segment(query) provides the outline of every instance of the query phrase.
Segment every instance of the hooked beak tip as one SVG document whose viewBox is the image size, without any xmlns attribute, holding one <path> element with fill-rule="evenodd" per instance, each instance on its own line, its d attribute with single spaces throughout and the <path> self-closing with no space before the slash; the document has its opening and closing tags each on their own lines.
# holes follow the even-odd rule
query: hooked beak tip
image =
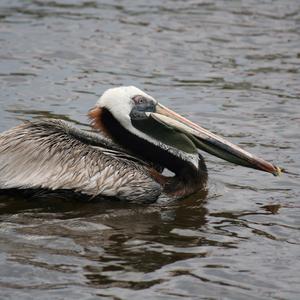
<svg viewBox="0 0 300 300">
<path fill-rule="evenodd" d="M 274 177 L 275 176 L 279 176 L 282 175 L 282 174 L 284 170 L 281 168 L 277 166 L 274 166 L 275 170 L 275 172 L 273 172 Z"/>
</svg>

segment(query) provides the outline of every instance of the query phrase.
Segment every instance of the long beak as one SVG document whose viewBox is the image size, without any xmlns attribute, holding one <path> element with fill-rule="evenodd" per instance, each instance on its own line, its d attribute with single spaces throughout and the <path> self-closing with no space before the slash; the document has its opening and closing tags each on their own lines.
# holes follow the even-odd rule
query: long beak
<svg viewBox="0 0 300 300">
<path fill-rule="evenodd" d="M 220 158 L 236 164 L 251 168 L 268 172 L 276 176 L 280 175 L 282 170 L 278 167 L 262 159 L 255 156 L 235 145 L 227 141 L 223 138 L 199 126 L 160 104 L 156 104 L 156 113 L 151 113 L 151 116 L 155 119 L 188 134 L 192 139 L 197 147 L 197 148 L 205 151 Z"/>
</svg>

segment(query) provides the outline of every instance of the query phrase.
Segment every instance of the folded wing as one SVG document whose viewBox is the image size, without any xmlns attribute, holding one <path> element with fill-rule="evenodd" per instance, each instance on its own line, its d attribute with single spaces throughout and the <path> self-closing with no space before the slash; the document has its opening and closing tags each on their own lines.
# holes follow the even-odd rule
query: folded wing
<svg viewBox="0 0 300 300">
<path fill-rule="evenodd" d="M 105 138 L 100 135 L 83 131 L 76 128 L 63 121 L 57 120 L 45 120 L 25 123 L 5 132 L 0 135 L 0 189 L 19 188 L 17 189 L 38 188 L 53 190 L 63 189 L 71 190 L 93 196 L 107 196 L 132 201 L 155 201 L 161 192 L 161 186 L 150 177 L 146 166 L 139 162 L 139 160 L 132 156 L 110 140 Z"/>
</svg>

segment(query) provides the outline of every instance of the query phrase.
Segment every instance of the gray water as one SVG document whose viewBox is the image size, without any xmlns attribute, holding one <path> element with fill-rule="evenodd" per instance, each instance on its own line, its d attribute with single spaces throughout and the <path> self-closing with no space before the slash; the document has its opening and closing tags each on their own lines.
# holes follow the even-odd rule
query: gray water
<svg viewBox="0 0 300 300">
<path fill-rule="evenodd" d="M 240 145 L 246 149 L 296 173 L 300 171 L 300 4 L 299 0 L 191 1 L 148 1 L 34 0 L 0 0 L 0 132 L 26 120 L 48 117 L 65 119 L 84 129 L 88 129 L 87 112 L 106 88 L 122 85 L 134 85 L 145 90 L 165 105 L 190 119 Z M 0 196 L 0 299 L 299 299 L 300 289 L 300 196 L 299 175 L 272 176 L 266 173 L 235 166 L 204 153 L 209 169 L 209 195 L 197 195 L 170 205 L 135 206 L 118 203 L 85 203 L 70 199 L 38 202 L 26 197 Z"/>
</svg>

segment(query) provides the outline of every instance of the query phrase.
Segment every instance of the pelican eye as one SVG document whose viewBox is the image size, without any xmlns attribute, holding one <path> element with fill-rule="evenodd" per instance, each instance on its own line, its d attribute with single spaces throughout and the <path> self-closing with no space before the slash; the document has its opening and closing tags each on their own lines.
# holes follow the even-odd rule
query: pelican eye
<svg viewBox="0 0 300 300">
<path fill-rule="evenodd" d="M 145 104 L 147 103 L 147 99 L 144 97 L 140 95 L 137 95 L 132 98 L 132 99 L 135 103 L 136 104 Z"/>
<path fill-rule="evenodd" d="M 132 119 L 144 119 L 148 117 L 149 116 L 145 113 L 148 112 L 154 112 L 155 110 L 155 104 L 153 100 L 140 95 L 137 95 L 132 98 L 135 104 L 130 113 L 131 120 Z"/>
</svg>

